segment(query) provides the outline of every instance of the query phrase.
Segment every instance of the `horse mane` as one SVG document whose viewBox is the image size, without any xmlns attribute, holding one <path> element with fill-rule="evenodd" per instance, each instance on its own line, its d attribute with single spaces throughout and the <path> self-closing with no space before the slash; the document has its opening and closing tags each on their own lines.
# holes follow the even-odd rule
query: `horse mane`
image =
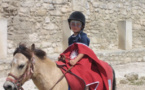
<svg viewBox="0 0 145 90">
<path fill-rule="evenodd" d="M 45 59 L 47 55 L 46 56 L 46 52 L 40 49 L 36 49 L 32 51 L 34 52 L 34 54 L 38 57 L 43 60 L 44 59 Z"/>
<path fill-rule="evenodd" d="M 25 44 L 19 44 L 19 45 L 16 49 L 13 54 L 13 56 L 17 53 L 21 53 L 26 56 L 29 60 L 32 58 L 32 53 L 34 53 L 37 57 L 41 59 L 45 59 L 46 55 L 47 56 L 45 51 L 44 51 L 40 49 L 36 49 L 30 50 L 32 49 L 27 48 Z"/>
<path fill-rule="evenodd" d="M 13 56 L 17 53 L 21 53 L 26 56 L 29 60 L 32 58 L 32 51 L 31 50 L 27 48 L 25 44 L 19 44 L 19 45 L 16 49 L 13 54 Z"/>
</svg>

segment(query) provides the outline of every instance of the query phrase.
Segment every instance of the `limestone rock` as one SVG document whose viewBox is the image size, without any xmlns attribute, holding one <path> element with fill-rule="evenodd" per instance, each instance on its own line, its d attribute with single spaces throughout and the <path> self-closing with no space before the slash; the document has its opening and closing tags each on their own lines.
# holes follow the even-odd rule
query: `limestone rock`
<svg viewBox="0 0 145 90">
<path fill-rule="evenodd" d="M 20 8 L 20 13 L 23 13 L 28 14 L 29 13 L 29 9 L 27 8 Z"/>
<path fill-rule="evenodd" d="M 52 10 L 55 9 L 53 5 L 51 4 L 47 4 L 45 3 L 41 5 L 43 6 L 43 7 L 48 10 Z"/>
<path fill-rule="evenodd" d="M 54 30 L 58 29 L 58 26 L 53 23 L 49 23 L 49 24 L 44 26 L 45 29 L 50 30 Z"/>
<path fill-rule="evenodd" d="M 29 38 L 32 42 L 36 42 L 40 40 L 37 33 L 31 33 L 33 34 L 29 34 Z"/>
<path fill-rule="evenodd" d="M 137 74 L 133 72 L 133 73 L 126 74 L 124 77 L 126 77 L 127 80 L 131 81 L 138 80 L 138 74 Z"/>
<path fill-rule="evenodd" d="M 145 57 L 144 55 L 142 61 L 145 62 Z"/>
<path fill-rule="evenodd" d="M 66 0 L 53 0 L 52 2 L 56 4 L 62 4 L 68 1 Z"/>
<path fill-rule="evenodd" d="M 121 79 L 119 83 L 122 84 L 127 84 L 129 82 L 125 79 L 122 80 Z"/>
<path fill-rule="evenodd" d="M 34 0 L 29 0 L 25 1 L 22 3 L 21 4 L 22 7 L 30 7 L 34 6 Z"/>
<path fill-rule="evenodd" d="M 42 0 L 45 2 L 43 3 L 49 3 L 53 1 L 51 0 Z"/>
<path fill-rule="evenodd" d="M 48 12 L 44 9 L 40 9 L 38 10 L 37 10 L 35 14 L 37 15 L 35 16 L 45 16 L 47 13 Z"/>
<path fill-rule="evenodd" d="M 3 3 L 2 6 L 3 7 L 5 8 L 9 6 L 8 3 Z"/>
<path fill-rule="evenodd" d="M 59 16 L 63 15 L 62 14 L 59 10 L 52 10 L 54 11 L 50 11 L 50 15 Z"/>
<path fill-rule="evenodd" d="M 140 80 L 145 80 L 145 76 L 141 76 L 143 77 L 140 77 Z"/>
<path fill-rule="evenodd" d="M 41 44 L 43 48 L 47 47 L 47 49 L 50 45 L 51 47 L 51 42 L 45 42 L 47 41 L 41 43 Z"/>
<path fill-rule="evenodd" d="M 48 17 L 46 17 L 45 20 L 46 23 L 49 23 L 50 22 L 50 18 Z"/>
<path fill-rule="evenodd" d="M 67 7 L 69 6 L 65 6 L 61 8 L 61 11 L 64 13 L 71 11 L 71 8 Z"/>
</svg>

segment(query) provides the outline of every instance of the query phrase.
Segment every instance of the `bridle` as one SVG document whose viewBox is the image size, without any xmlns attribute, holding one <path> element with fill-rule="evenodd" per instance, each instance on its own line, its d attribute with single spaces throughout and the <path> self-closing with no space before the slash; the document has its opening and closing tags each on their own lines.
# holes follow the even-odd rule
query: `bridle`
<svg viewBox="0 0 145 90">
<path fill-rule="evenodd" d="M 10 81 L 11 82 L 15 85 L 17 86 L 17 90 L 24 90 L 22 87 L 22 81 L 26 79 L 26 78 L 29 79 L 32 77 L 34 69 L 34 67 L 33 63 L 34 57 L 33 57 L 28 61 L 27 66 L 23 74 L 19 77 L 17 77 L 11 73 L 8 74 L 8 76 L 10 76 L 14 78 L 14 79 L 8 77 L 6 80 L 6 81 Z"/>
<path fill-rule="evenodd" d="M 9 81 L 15 84 L 16 85 L 18 90 L 24 90 L 22 87 L 22 81 L 27 78 L 30 79 L 32 77 L 34 69 L 33 60 L 34 62 L 34 58 L 33 56 L 31 60 L 29 60 L 29 63 L 28 61 L 27 66 L 24 72 L 19 78 L 14 75 L 11 73 L 8 74 L 8 76 L 10 76 L 14 78 L 14 79 L 8 77 L 6 80 L 7 81 Z M 71 70 L 73 66 L 72 66 L 67 70 L 66 71 L 59 79 L 52 87 L 50 90 L 51 90 L 62 80 L 66 73 L 67 73 Z M 66 55 L 62 55 L 62 57 L 58 60 L 64 62 L 65 62 L 66 59 L 70 60 L 64 56 Z"/>
</svg>

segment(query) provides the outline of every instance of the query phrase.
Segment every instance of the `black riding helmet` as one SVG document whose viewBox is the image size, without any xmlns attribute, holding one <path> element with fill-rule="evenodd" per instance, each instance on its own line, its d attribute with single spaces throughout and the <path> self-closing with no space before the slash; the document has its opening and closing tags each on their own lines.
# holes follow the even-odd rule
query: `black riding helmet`
<svg viewBox="0 0 145 90">
<path fill-rule="evenodd" d="M 83 25 L 82 30 L 84 28 L 85 24 L 85 16 L 83 15 L 84 14 L 79 11 L 76 11 L 72 13 L 68 19 L 68 23 L 70 23 L 71 20 L 77 20 L 82 22 L 82 27 Z M 70 27 L 70 29 L 71 29 L 71 28 Z"/>
</svg>

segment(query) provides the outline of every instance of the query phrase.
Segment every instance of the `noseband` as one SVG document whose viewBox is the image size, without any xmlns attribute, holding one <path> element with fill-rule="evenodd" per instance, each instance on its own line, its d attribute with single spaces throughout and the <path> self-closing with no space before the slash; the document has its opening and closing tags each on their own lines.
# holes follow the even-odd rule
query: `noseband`
<svg viewBox="0 0 145 90">
<path fill-rule="evenodd" d="M 22 81 L 27 78 L 30 79 L 32 76 L 34 69 L 33 60 L 33 56 L 31 60 L 29 60 L 29 63 L 28 61 L 27 66 L 24 72 L 19 78 L 14 75 L 11 73 L 8 74 L 8 76 L 10 76 L 14 78 L 14 79 L 8 77 L 6 80 L 7 81 L 9 81 L 13 83 L 17 86 L 18 90 L 24 90 L 22 87 Z M 29 67 L 30 65 L 30 69 Z"/>
</svg>

